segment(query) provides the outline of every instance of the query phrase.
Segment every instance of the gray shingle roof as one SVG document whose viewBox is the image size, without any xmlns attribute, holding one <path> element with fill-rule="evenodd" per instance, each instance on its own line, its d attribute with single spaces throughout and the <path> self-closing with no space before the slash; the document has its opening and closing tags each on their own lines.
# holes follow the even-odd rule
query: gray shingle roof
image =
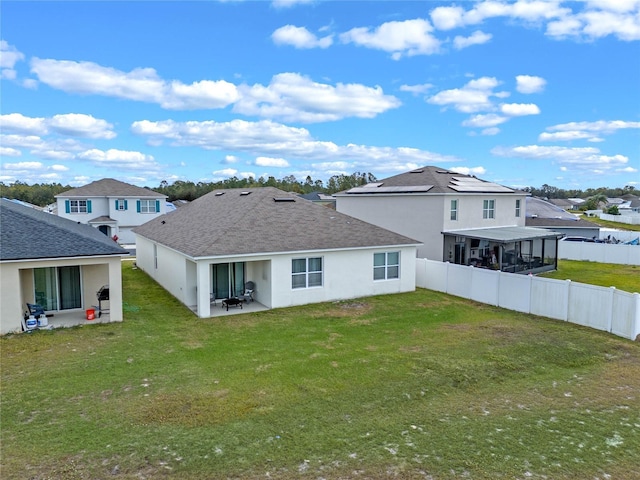
<svg viewBox="0 0 640 480">
<path fill-rule="evenodd" d="M 453 172 L 441 167 L 433 166 L 425 166 L 411 171 L 380 180 L 375 184 L 380 184 L 381 190 L 389 190 L 393 187 L 423 187 L 422 193 L 435 194 L 443 194 L 478 193 L 491 192 L 492 194 L 509 193 L 525 193 L 520 191 L 482 180 L 472 176 Z M 478 190 L 472 191 L 466 191 L 456 190 L 456 183 L 459 183 L 454 179 L 468 179 L 478 183 L 473 188 Z M 352 189 L 340 194 L 351 193 L 363 193 L 363 191 L 358 189 Z M 407 191 L 397 193 L 417 193 L 422 190 L 417 189 L 413 192 Z M 482 191 L 482 185 L 486 186 L 486 190 Z M 502 191 L 497 191 L 498 187 L 501 187 Z M 389 191 L 387 193 L 395 193 Z"/>
<path fill-rule="evenodd" d="M 0 199 L 0 260 L 36 259 L 66 257 L 114 255 L 126 255 L 127 251 L 118 246 L 115 242 L 93 227 L 63 218 L 18 204 L 6 199 Z"/>
<path fill-rule="evenodd" d="M 136 186 L 110 178 L 105 178 L 88 184 L 59 194 L 54 197 L 65 197 L 142 197 L 165 198 L 167 196 L 148 189 Z"/>
<path fill-rule="evenodd" d="M 216 190 L 171 213 L 156 218 L 134 229 L 135 233 L 193 257 L 200 257 L 280 252 L 408 245 L 416 245 L 420 242 L 370 224 L 301 198 L 297 194 L 289 193 L 271 187 Z"/>
</svg>

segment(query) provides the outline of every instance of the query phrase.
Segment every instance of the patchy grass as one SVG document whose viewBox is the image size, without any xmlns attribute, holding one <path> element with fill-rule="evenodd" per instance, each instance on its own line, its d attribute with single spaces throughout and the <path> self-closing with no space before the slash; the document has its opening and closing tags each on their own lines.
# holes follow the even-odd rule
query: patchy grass
<svg viewBox="0 0 640 480">
<path fill-rule="evenodd" d="M 124 267 L 125 322 L 11 336 L 0 339 L 2 368 L 2 479 L 293 478 L 570 479 L 624 479 L 640 477 L 640 345 L 604 333 L 564 323 L 523 315 L 425 290 L 409 293 L 199 320 L 139 271 Z"/>
<path fill-rule="evenodd" d="M 558 270 L 541 274 L 539 276 L 564 280 L 567 279 L 578 282 L 607 287 L 613 286 L 621 290 L 631 292 L 640 292 L 640 267 L 632 265 L 608 264 L 593 262 L 566 260 L 558 260 Z"/>
</svg>

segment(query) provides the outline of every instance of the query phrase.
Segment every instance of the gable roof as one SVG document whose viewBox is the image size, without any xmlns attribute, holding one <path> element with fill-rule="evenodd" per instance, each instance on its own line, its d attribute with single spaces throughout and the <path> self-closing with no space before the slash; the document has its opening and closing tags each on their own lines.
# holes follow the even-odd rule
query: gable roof
<svg viewBox="0 0 640 480">
<path fill-rule="evenodd" d="M 0 261 L 87 256 L 120 255 L 128 255 L 127 251 L 120 247 L 111 239 L 93 227 L 24 206 L 6 199 L 0 199 Z"/>
<path fill-rule="evenodd" d="M 414 170 L 348 190 L 336 195 L 365 194 L 399 194 L 418 193 L 441 194 L 445 193 L 452 194 L 466 193 L 470 194 L 485 193 L 497 194 L 504 193 L 511 194 L 516 193 L 527 194 L 512 188 L 479 179 L 473 176 L 456 173 L 440 167 L 432 166 L 426 166 Z"/>
<path fill-rule="evenodd" d="M 137 234 L 193 257 L 201 257 L 320 250 L 409 245 L 418 245 L 420 242 L 354 218 L 272 187 L 216 190 L 171 213 L 156 218 L 132 230 Z"/>
<path fill-rule="evenodd" d="M 580 219 L 577 216 L 564 210 L 564 209 L 548 201 L 534 197 L 526 197 L 526 218 L 533 218 L 560 219 L 576 222 Z"/>
<path fill-rule="evenodd" d="M 149 189 L 136 186 L 110 178 L 105 178 L 88 184 L 81 187 L 75 188 L 61 193 L 55 196 L 55 198 L 65 197 L 142 197 L 165 198 L 168 196 L 153 191 Z"/>
</svg>

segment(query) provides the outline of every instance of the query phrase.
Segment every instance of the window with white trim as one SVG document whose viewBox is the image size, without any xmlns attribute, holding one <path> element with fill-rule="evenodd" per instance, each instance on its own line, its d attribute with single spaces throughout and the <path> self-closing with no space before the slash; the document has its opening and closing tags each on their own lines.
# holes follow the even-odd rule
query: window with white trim
<svg viewBox="0 0 640 480">
<path fill-rule="evenodd" d="M 126 209 L 126 200 L 124 199 L 117 199 L 116 202 L 116 210 L 121 211 L 125 211 Z"/>
<path fill-rule="evenodd" d="M 140 200 L 140 213 L 156 213 L 156 200 Z"/>
<path fill-rule="evenodd" d="M 373 274 L 374 280 L 378 280 L 399 279 L 399 252 L 383 252 L 381 253 L 374 253 L 374 259 Z"/>
<path fill-rule="evenodd" d="M 516 199 L 515 211 L 515 215 L 516 217 L 520 217 L 521 215 L 521 201 L 520 199 Z"/>
<path fill-rule="evenodd" d="M 459 220 L 458 219 L 458 201 L 457 199 L 453 199 L 450 203 L 450 220 L 455 221 Z"/>
<path fill-rule="evenodd" d="M 87 213 L 87 200 L 70 200 L 69 203 L 70 209 L 70 213 Z"/>
<path fill-rule="evenodd" d="M 312 257 L 310 258 L 304 258 L 292 259 L 292 288 L 295 289 L 302 288 L 323 287 L 323 261 L 322 257 Z"/>
<path fill-rule="evenodd" d="M 495 218 L 495 200 L 491 199 L 493 200 L 483 200 L 483 219 L 491 219 Z"/>
</svg>

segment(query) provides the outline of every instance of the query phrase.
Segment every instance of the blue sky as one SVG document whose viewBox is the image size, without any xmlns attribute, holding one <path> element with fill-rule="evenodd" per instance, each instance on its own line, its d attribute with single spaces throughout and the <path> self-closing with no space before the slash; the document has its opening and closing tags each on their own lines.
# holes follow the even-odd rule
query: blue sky
<svg viewBox="0 0 640 480">
<path fill-rule="evenodd" d="M 109 176 L 138 185 L 157 186 L 164 180 L 215 181 L 235 176 L 328 179 L 331 175 L 370 171 L 379 179 L 425 165 L 436 165 L 514 187 L 550 185 L 565 189 L 640 186 L 640 0 L 534 1 L 295 1 L 34 2 L 6 0 L 0 3 L 1 155 L 0 181 L 80 185 Z"/>
</svg>

